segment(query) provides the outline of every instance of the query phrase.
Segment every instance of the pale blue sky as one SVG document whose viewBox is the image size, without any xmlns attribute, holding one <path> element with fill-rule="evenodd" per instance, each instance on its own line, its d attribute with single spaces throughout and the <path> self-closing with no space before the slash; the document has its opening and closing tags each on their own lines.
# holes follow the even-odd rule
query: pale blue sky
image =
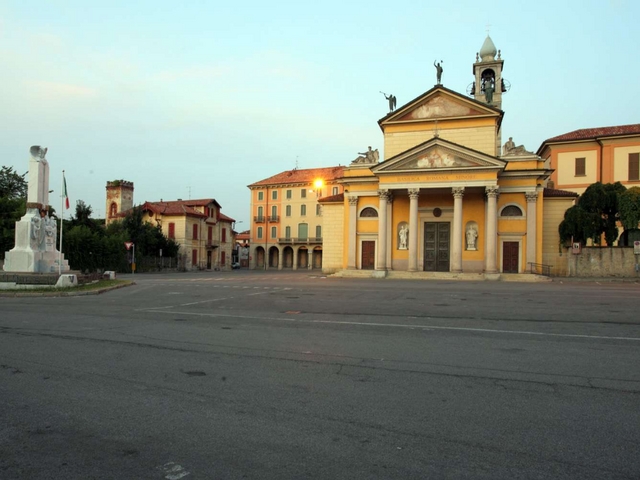
<svg viewBox="0 0 640 480">
<path fill-rule="evenodd" d="M 26 172 L 30 145 L 48 146 L 54 207 L 59 210 L 60 172 L 65 169 L 71 202 L 80 198 L 92 206 L 97 217 L 105 216 L 105 182 L 121 178 L 135 183 L 134 202 L 213 197 L 223 206 L 223 212 L 241 222 L 237 230 L 249 228 L 249 184 L 288 169 L 346 165 L 370 144 L 383 154 L 383 139 L 377 121 L 389 111 L 380 90 L 396 95 L 399 107 L 435 85 L 434 59 L 444 60 L 443 85 L 463 94 L 472 79 L 472 65 L 490 27 L 490 35 L 505 61 L 504 76 L 513 86 L 504 99 L 503 139 L 513 135 L 515 142 L 535 151 L 544 139 L 580 128 L 639 123 L 639 87 L 640 3 L 632 0 L 507 2 L 447 1 L 344 2 L 340 1 L 293 2 L 150 1 L 0 0 L 0 113 L 0 163 Z"/>
</svg>

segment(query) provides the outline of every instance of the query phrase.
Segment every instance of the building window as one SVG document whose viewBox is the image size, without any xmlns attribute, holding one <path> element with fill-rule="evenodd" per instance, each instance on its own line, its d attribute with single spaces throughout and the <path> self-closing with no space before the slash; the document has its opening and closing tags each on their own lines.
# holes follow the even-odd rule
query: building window
<svg viewBox="0 0 640 480">
<path fill-rule="evenodd" d="M 197 249 L 193 249 L 192 252 L 192 266 L 198 266 L 198 253 Z"/>
<path fill-rule="evenodd" d="M 503 217 L 521 217 L 523 216 L 523 212 L 518 206 L 514 205 L 509 205 L 505 207 L 501 210 L 500 216 Z"/>
<path fill-rule="evenodd" d="M 260 191 L 259 193 L 258 191 L 258 201 L 262 201 L 264 198 L 264 192 Z"/>
<path fill-rule="evenodd" d="M 287 205 L 286 208 L 286 216 L 289 217 L 291 216 L 291 205 Z"/>
<path fill-rule="evenodd" d="M 220 259 L 221 266 L 225 266 L 226 262 L 226 253 L 227 252 L 223 251 L 221 253 L 221 261 Z"/>
<path fill-rule="evenodd" d="M 168 227 L 168 238 L 171 239 L 175 239 L 175 223 L 171 222 Z"/>
<path fill-rule="evenodd" d="M 287 191 L 286 189 L 286 197 L 287 199 L 291 199 L 292 197 L 292 190 L 288 189 Z"/>
<path fill-rule="evenodd" d="M 272 193 L 272 200 L 277 200 L 278 196 L 278 192 L 277 190 L 273 190 Z"/>
<path fill-rule="evenodd" d="M 259 207 L 258 208 L 258 217 L 259 221 L 263 221 L 262 218 L 263 220 L 264 211 L 262 206 L 261 206 Z"/>
<path fill-rule="evenodd" d="M 301 216 L 305 216 L 306 214 L 306 206 L 307 205 L 303 204 L 301 206 L 300 214 Z"/>
<path fill-rule="evenodd" d="M 321 216 L 322 213 L 321 206 L 320 204 L 316 204 L 316 216 Z"/>
<path fill-rule="evenodd" d="M 307 191 L 306 188 L 302 188 L 304 189 L 301 189 L 301 198 L 306 198 Z"/>
<path fill-rule="evenodd" d="M 263 237 L 263 227 L 258 227 L 257 230 L 257 238 L 262 239 Z"/>
<path fill-rule="evenodd" d="M 321 238 L 322 236 L 322 228 L 319 224 L 317 227 L 316 225 L 316 238 Z"/>
<path fill-rule="evenodd" d="M 277 227 L 273 226 L 272 228 L 271 226 L 271 238 L 274 239 L 277 237 Z"/>
<path fill-rule="evenodd" d="M 338 195 L 339 192 L 339 188 L 336 186 L 335 185 L 332 189 L 332 195 Z"/>
<path fill-rule="evenodd" d="M 207 235 L 207 239 L 209 244 L 213 243 L 212 242 L 212 230 L 213 230 L 211 226 L 208 227 Z"/>
<path fill-rule="evenodd" d="M 221 233 L 221 242 L 226 242 L 226 228 L 222 228 Z"/>
<path fill-rule="evenodd" d="M 111 204 L 110 209 L 110 217 L 112 217 L 116 215 L 117 213 L 117 205 L 115 202 Z"/>
<path fill-rule="evenodd" d="M 580 158 L 576 158 L 575 161 L 575 176 L 585 176 L 586 174 L 586 169 L 585 165 L 586 161 L 586 158 L 582 157 Z"/>
<path fill-rule="evenodd" d="M 378 217 L 378 213 L 374 208 L 370 207 L 366 207 L 361 211 L 360 216 L 360 217 L 367 218 L 367 217 L 371 218 Z"/>
<path fill-rule="evenodd" d="M 197 240 L 198 238 L 198 226 L 199 225 L 195 224 L 193 226 L 193 240 Z"/>
<path fill-rule="evenodd" d="M 640 180 L 640 153 L 630 153 L 629 155 L 628 168 L 629 176 L 628 180 L 632 181 L 636 181 Z"/>
<path fill-rule="evenodd" d="M 286 239 L 290 239 L 291 237 L 291 227 L 289 226 L 288 225 L 285 229 L 285 237 Z"/>
<path fill-rule="evenodd" d="M 272 220 L 275 221 L 277 217 L 278 213 L 277 212 L 277 206 L 272 206 L 271 217 L 272 215 Z"/>
</svg>

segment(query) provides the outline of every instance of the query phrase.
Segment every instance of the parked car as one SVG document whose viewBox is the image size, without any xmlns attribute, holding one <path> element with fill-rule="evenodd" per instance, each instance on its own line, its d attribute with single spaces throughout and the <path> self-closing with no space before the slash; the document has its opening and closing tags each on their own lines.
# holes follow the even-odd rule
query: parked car
<svg viewBox="0 0 640 480">
<path fill-rule="evenodd" d="M 231 268 L 234 269 L 239 269 L 240 267 L 240 263 L 238 262 L 234 262 L 231 264 Z"/>
</svg>

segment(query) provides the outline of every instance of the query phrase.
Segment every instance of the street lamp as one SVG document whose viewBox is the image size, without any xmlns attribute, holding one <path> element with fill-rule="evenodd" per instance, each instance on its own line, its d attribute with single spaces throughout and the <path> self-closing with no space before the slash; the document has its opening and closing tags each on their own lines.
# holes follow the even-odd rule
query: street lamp
<svg viewBox="0 0 640 480">
<path fill-rule="evenodd" d="M 313 184 L 316 194 L 317 197 L 319 197 L 321 193 L 321 191 L 324 185 L 324 181 L 321 179 L 317 179 L 315 180 L 314 180 Z M 314 190 L 310 190 L 311 193 Z"/>
</svg>

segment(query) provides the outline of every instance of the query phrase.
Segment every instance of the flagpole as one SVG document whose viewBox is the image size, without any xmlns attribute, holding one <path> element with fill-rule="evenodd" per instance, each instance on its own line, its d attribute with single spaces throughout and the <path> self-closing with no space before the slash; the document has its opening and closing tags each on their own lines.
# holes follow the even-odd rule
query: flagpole
<svg viewBox="0 0 640 480">
<path fill-rule="evenodd" d="M 61 215 L 59 243 L 59 275 L 61 275 L 62 265 L 62 248 L 63 228 L 64 206 L 66 192 L 65 191 L 65 186 L 64 169 L 62 173 L 61 202 Z"/>
</svg>

